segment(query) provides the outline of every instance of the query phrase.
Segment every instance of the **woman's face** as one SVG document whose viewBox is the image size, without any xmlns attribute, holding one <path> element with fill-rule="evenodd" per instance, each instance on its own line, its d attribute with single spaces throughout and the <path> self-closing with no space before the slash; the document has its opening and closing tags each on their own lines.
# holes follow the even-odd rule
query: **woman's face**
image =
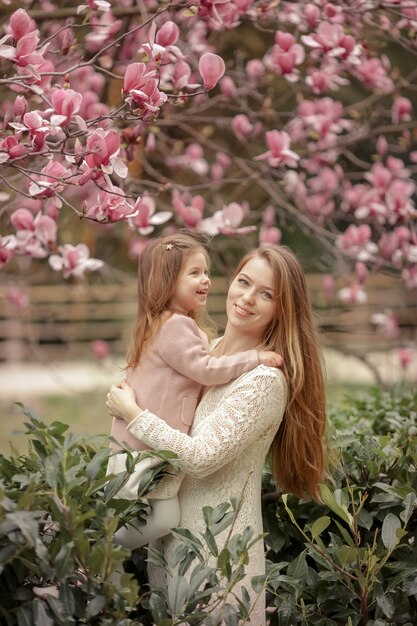
<svg viewBox="0 0 417 626">
<path fill-rule="evenodd" d="M 232 327 L 261 341 L 267 329 L 276 315 L 276 298 L 273 271 L 267 261 L 260 257 L 254 257 L 243 266 L 231 284 L 228 292 L 226 306 L 228 321 Z"/>
</svg>

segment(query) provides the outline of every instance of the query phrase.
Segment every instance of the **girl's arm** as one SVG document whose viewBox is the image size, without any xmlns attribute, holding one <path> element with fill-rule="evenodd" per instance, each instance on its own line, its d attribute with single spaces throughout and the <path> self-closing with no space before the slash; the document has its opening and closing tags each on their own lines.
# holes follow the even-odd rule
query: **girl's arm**
<svg viewBox="0 0 417 626">
<path fill-rule="evenodd" d="M 258 353 L 255 349 L 245 351 L 229 356 L 214 357 L 210 355 L 208 341 L 203 339 L 202 333 L 193 319 L 183 315 L 175 314 L 163 324 L 153 348 L 157 350 L 162 358 L 171 368 L 194 381 L 206 386 L 224 384 L 255 368 L 260 363 Z"/>
<path fill-rule="evenodd" d="M 287 386 L 282 371 L 261 367 L 255 371 L 243 376 L 233 384 L 215 411 L 206 417 L 199 433 L 194 438 L 173 429 L 162 420 L 148 411 L 137 414 L 139 408 L 134 401 L 126 401 L 125 389 L 112 389 L 110 409 L 115 412 L 126 414 L 127 421 L 133 417 L 128 429 L 132 434 L 154 449 L 160 450 L 164 449 L 173 451 L 178 455 L 180 467 L 187 474 L 203 477 L 217 470 L 229 462 L 263 434 L 270 430 L 276 432 L 282 419 L 286 404 L 287 394 Z"/>
</svg>

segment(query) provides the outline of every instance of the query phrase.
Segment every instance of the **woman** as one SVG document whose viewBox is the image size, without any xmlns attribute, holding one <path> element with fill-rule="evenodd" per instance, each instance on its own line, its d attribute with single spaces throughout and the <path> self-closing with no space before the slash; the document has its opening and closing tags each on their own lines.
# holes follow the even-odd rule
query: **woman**
<svg viewBox="0 0 417 626">
<path fill-rule="evenodd" d="M 265 456 L 270 452 L 274 476 L 281 491 L 289 491 L 300 497 L 320 498 L 319 489 L 325 466 L 324 438 L 326 423 L 324 382 L 317 338 L 303 270 L 292 252 L 286 247 L 267 246 L 247 254 L 239 264 L 227 296 L 227 323 L 224 336 L 217 341 L 212 351 L 213 356 L 230 355 L 246 349 L 273 350 L 284 356 L 281 371 L 261 365 L 228 384 L 209 388 L 199 404 L 190 434 L 186 435 L 172 429 L 156 416 L 138 407 L 131 389 L 126 385 L 112 387 L 107 403 L 111 414 L 123 417 L 128 423 L 129 431 L 155 449 L 170 449 L 178 455 L 181 469 L 186 473 L 179 492 L 181 516 L 180 526 L 196 532 L 205 530 L 201 508 L 218 504 L 243 494 L 243 503 L 234 528 L 234 532 L 241 532 L 250 525 L 257 534 L 262 532 L 261 499 L 261 479 Z M 265 595 L 258 596 L 251 590 L 250 577 L 264 573 L 265 560 L 262 542 L 258 542 L 251 549 L 245 578 L 242 582 L 256 603 L 251 615 L 251 625 L 261 626 L 265 625 Z M 175 538 L 171 537 L 166 541 L 165 550 L 168 556 L 175 545 Z M 227 535 L 226 531 L 216 539 L 220 548 Z"/>
</svg>

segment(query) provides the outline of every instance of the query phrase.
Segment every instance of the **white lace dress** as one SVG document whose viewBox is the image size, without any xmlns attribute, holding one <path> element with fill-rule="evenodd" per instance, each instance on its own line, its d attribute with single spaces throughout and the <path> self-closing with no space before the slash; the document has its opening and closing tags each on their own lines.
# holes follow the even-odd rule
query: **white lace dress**
<svg viewBox="0 0 417 626">
<path fill-rule="evenodd" d="M 202 513 L 203 506 L 214 506 L 243 494 L 243 504 L 235 525 L 234 532 L 242 532 L 248 526 L 252 527 L 256 535 L 262 532 L 261 499 L 261 483 L 264 460 L 282 419 L 287 399 L 287 385 L 281 370 L 261 365 L 228 384 L 210 388 L 201 401 L 197 409 L 190 435 L 186 435 L 169 427 L 166 423 L 147 411 L 140 414 L 128 427 L 133 434 L 154 449 L 170 449 L 179 456 L 181 468 L 185 474 L 179 493 L 181 516 L 180 526 L 189 529 L 194 533 L 203 532 L 205 528 Z M 251 590 L 251 576 L 263 574 L 265 569 L 265 560 L 263 542 L 259 541 L 252 547 L 245 579 L 239 584 L 245 586 L 256 603 L 251 615 L 251 626 L 265 626 L 265 594 L 259 596 Z M 167 558 L 175 546 L 176 539 L 169 535 L 164 541 L 164 548 Z M 228 531 L 215 537 L 219 547 L 226 538 Z"/>
</svg>

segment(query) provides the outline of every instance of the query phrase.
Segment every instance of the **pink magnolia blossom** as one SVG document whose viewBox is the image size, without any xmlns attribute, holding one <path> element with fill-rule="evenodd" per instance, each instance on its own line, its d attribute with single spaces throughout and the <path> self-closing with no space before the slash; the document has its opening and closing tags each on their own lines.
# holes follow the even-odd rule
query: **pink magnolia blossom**
<svg viewBox="0 0 417 626">
<path fill-rule="evenodd" d="M 394 101 L 392 108 L 391 114 L 393 123 L 397 124 L 404 121 L 408 121 L 411 119 L 412 105 L 411 101 L 407 98 L 403 97 L 397 97 Z"/>
<path fill-rule="evenodd" d="M 21 310 L 27 308 L 30 302 L 28 295 L 23 292 L 18 286 L 13 286 L 8 289 L 7 296 L 8 300 L 17 310 Z"/>
<path fill-rule="evenodd" d="M 265 74 L 265 67 L 263 63 L 260 59 L 251 59 L 246 65 L 245 70 L 248 77 L 251 82 L 258 83 L 262 78 Z"/>
<path fill-rule="evenodd" d="M 280 229 L 274 226 L 266 226 L 262 225 L 260 229 L 259 234 L 259 245 L 261 246 L 273 244 L 274 245 L 279 245 L 282 239 L 282 233 Z"/>
<path fill-rule="evenodd" d="M 17 41 L 27 34 L 37 30 L 35 22 L 33 20 L 24 9 L 18 9 L 11 15 L 9 23 L 10 32 L 14 40 Z"/>
<path fill-rule="evenodd" d="M 393 88 L 393 83 L 387 74 L 389 63 L 387 58 L 383 57 L 382 59 L 376 58 L 362 60 L 360 64 L 355 68 L 355 72 L 358 78 L 369 90 L 373 90 L 377 89 L 383 92 L 390 92 Z"/>
<path fill-rule="evenodd" d="M 189 194 L 181 194 L 178 190 L 174 190 L 172 194 L 172 204 L 176 213 L 182 220 L 185 226 L 189 228 L 200 227 L 200 225 L 205 208 L 205 201 L 202 195 L 197 195 L 193 197 Z"/>
<path fill-rule="evenodd" d="M 90 9 L 94 11 L 99 11 L 106 12 L 111 10 L 111 4 L 105 0 L 87 0 L 87 4 L 78 5 L 77 10 L 77 14 L 81 14 L 81 13 Z"/>
<path fill-rule="evenodd" d="M 7 263 L 13 259 L 16 253 L 16 238 L 14 235 L 2 236 L 0 234 L 0 269 L 2 269 Z"/>
<path fill-rule="evenodd" d="M 202 220 L 199 226 L 201 230 L 209 235 L 214 236 L 220 233 L 224 235 L 248 234 L 256 230 L 256 226 L 239 227 L 248 212 L 248 206 L 245 202 L 243 205 L 233 202 L 223 207 L 221 210 L 215 212 L 212 217 Z"/>
<path fill-rule="evenodd" d="M 170 20 L 167 20 L 158 31 L 155 38 L 156 43 L 164 47 L 172 46 L 176 43 L 179 37 L 180 32 L 178 27 L 176 23 Z"/>
<path fill-rule="evenodd" d="M 103 267 L 104 263 L 98 259 L 90 258 L 90 253 L 86 244 L 79 244 L 75 246 L 68 243 L 58 247 L 58 254 L 54 254 L 49 257 L 49 263 L 53 270 L 63 272 L 63 277 L 68 279 L 71 275 L 77 278 L 83 278 L 86 271 L 95 271 Z"/>
<path fill-rule="evenodd" d="M 10 159 L 20 158 L 26 155 L 29 150 L 27 146 L 20 142 L 18 136 L 14 135 L 9 135 L 3 139 L 0 143 L 0 164 L 5 162 Z"/>
<path fill-rule="evenodd" d="M 51 197 L 64 189 L 65 182 L 65 178 L 70 178 L 71 174 L 70 170 L 65 168 L 62 164 L 56 161 L 50 161 L 41 171 L 40 175 L 35 175 L 36 183 L 34 180 L 29 187 L 29 195 L 34 196 Z"/>
<path fill-rule="evenodd" d="M 138 199 L 134 206 L 133 212 L 138 214 L 131 218 L 132 224 L 137 228 L 139 233 L 144 236 L 151 234 L 154 230 L 156 225 L 160 225 L 166 223 L 172 216 L 172 212 L 166 211 L 160 211 L 155 214 L 156 207 L 154 198 L 145 193 L 142 197 Z"/>
<path fill-rule="evenodd" d="M 127 199 L 123 190 L 118 187 L 114 186 L 112 188 L 100 192 L 97 197 L 97 203 L 86 209 L 86 215 L 91 218 L 100 222 L 115 222 L 128 219 L 134 217 L 137 213 L 137 211 Z"/>
<path fill-rule="evenodd" d="M 237 89 L 235 84 L 232 78 L 228 76 L 224 76 L 220 81 L 220 89 L 223 95 L 228 99 L 232 99 L 236 97 L 237 93 Z"/>
<path fill-rule="evenodd" d="M 17 41 L 14 60 L 17 65 L 22 68 L 31 68 L 32 72 L 36 73 L 34 70 L 42 64 L 45 60 L 43 56 L 49 47 L 49 42 L 40 48 L 38 48 L 39 40 L 35 30 L 35 32 L 29 32 Z"/>
<path fill-rule="evenodd" d="M 341 25 L 327 22 L 322 22 L 318 25 L 316 33 L 309 35 L 302 35 L 301 39 L 305 45 L 320 51 L 325 54 L 335 57 L 341 57 L 345 59 L 353 55 L 358 54 L 358 50 L 354 38 L 350 35 L 345 34 Z"/>
<path fill-rule="evenodd" d="M 61 125 L 68 126 L 74 117 L 75 115 L 78 121 L 82 119 L 78 116 L 76 116 L 80 109 L 82 101 L 82 94 L 71 89 L 56 89 L 51 96 L 51 101 L 53 109 L 53 113 L 51 117 L 51 123 L 54 125 Z"/>
<path fill-rule="evenodd" d="M 331 275 L 326 275 L 323 277 L 322 284 L 322 288 L 324 297 L 326 301 L 326 302 L 330 303 L 333 301 L 335 293 L 335 281 L 333 276 Z"/>
<path fill-rule="evenodd" d="M 85 157 L 85 161 L 90 169 L 99 168 L 104 174 L 112 174 L 114 172 L 122 178 L 126 177 L 128 172 L 127 167 L 123 161 L 118 157 L 120 149 L 120 137 L 117 131 L 113 129 L 105 130 L 100 128 L 95 130 L 92 134 L 87 137 L 86 147 L 88 152 Z"/>
<path fill-rule="evenodd" d="M 27 99 L 23 96 L 17 96 L 14 102 L 13 107 L 13 114 L 15 119 L 18 118 L 22 118 L 23 115 L 27 112 L 28 108 L 28 104 Z"/>
<path fill-rule="evenodd" d="M 268 151 L 255 157 L 255 160 L 262 160 L 267 159 L 270 166 L 273 167 L 278 167 L 283 165 L 287 165 L 291 167 L 295 167 L 300 157 L 294 151 L 290 150 L 291 140 L 288 133 L 284 131 L 272 130 L 265 133 L 266 142 L 269 149 Z"/>
<path fill-rule="evenodd" d="M 234 133 L 238 138 L 245 140 L 251 135 L 254 130 L 254 125 L 250 121 L 246 115 L 242 114 L 239 114 L 232 118 L 231 126 Z"/>
<path fill-rule="evenodd" d="M 224 74 L 225 70 L 225 64 L 222 58 L 215 54 L 209 52 L 201 56 L 199 60 L 199 65 L 198 65 L 200 74 L 203 80 L 204 87 L 208 90 L 213 89 L 217 84 L 217 83 Z"/>
<path fill-rule="evenodd" d="M 126 100 L 133 108 L 138 107 L 143 109 L 145 116 L 153 116 L 157 114 L 161 105 L 167 100 L 167 96 L 158 89 L 157 73 L 154 69 L 149 70 L 144 63 L 133 63 L 128 65 L 125 73 L 123 91 Z"/>
<path fill-rule="evenodd" d="M 402 268 L 401 275 L 408 289 L 417 289 L 417 264 L 409 267 Z"/>
<path fill-rule="evenodd" d="M 49 216 L 44 214 L 40 211 L 34 216 L 32 212 L 25 208 L 19 208 L 11 216 L 10 220 L 12 224 L 16 229 L 16 236 L 15 240 L 17 253 L 27 255 L 36 258 L 45 258 L 49 253 L 51 248 L 55 245 L 57 234 L 57 222 Z"/>
<path fill-rule="evenodd" d="M 133 259 L 138 259 L 147 246 L 150 242 L 150 240 L 146 238 L 142 237 L 135 237 L 129 241 L 128 252 L 129 257 Z"/>
<path fill-rule="evenodd" d="M 93 341 L 90 345 L 92 354 L 98 359 L 101 360 L 106 359 L 110 354 L 110 347 L 108 342 L 103 340 L 98 339 Z"/>
<path fill-rule="evenodd" d="M 90 30 L 85 37 L 85 42 L 87 49 L 91 52 L 96 52 L 107 43 L 110 43 L 122 26 L 123 22 L 115 18 L 111 11 L 105 11 L 98 17 L 94 16 L 89 19 Z"/>
<path fill-rule="evenodd" d="M 402 347 L 397 350 L 397 355 L 400 366 L 403 370 L 407 369 L 413 361 L 416 355 L 416 352 L 413 348 Z"/>
<path fill-rule="evenodd" d="M 180 32 L 178 27 L 173 21 L 168 21 L 157 31 L 156 22 L 152 22 L 147 35 L 147 42 L 142 45 L 140 49 L 149 59 L 157 64 L 168 64 L 176 59 L 180 59 L 184 56 L 180 49 L 175 44 L 179 37 Z"/>
<path fill-rule="evenodd" d="M 371 241 L 372 237 L 372 230 L 368 224 L 363 224 L 358 226 L 351 224 L 346 230 L 344 234 L 339 236 L 336 241 L 336 246 L 342 251 L 348 255 L 358 260 L 365 262 L 373 259 L 377 251 L 377 246 Z"/>
<path fill-rule="evenodd" d="M 168 156 L 165 161 L 169 167 L 181 167 L 189 169 L 199 175 L 203 175 L 207 174 L 209 167 L 208 163 L 204 156 L 204 151 L 201 145 L 193 142 L 194 143 L 189 144 L 185 150 L 184 154 L 176 156 Z"/>
<path fill-rule="evenodd" d="M 366 281 L 368 276 L 368 271 L 367 266 L 361 261 L 359 261 L 355 263 L 355 273 L 358 279 L 359 284 L 365 284 Z"/>
<path fill-rule="evenodd" d="M 278 31 L 275 35 L 275 44 L 265 57 L 264 61 L 266 66 L 271 70 L 283 76 L 290 82 L 296 82 L 299 77 L 299 72 L 296 67 L 304 62 L 305 56 L 305 52 L 303 47 L 297 43 L 293 35 L 289 33 Z"/>
<path fill-rule="evenodd" d="M 31 140 L 32 146 L 35 150 L 40 150 L 44 147 L 45 141 L 47 136 L 56 132 L 57 129 L 46 120 L 43 117 L 39 111 L 32 111 L 24 114 L 22 122 L 10 122 L 8 126 L 12 127 L 15 131 L 22 132 L 28 132 Z"/>
<path fill-rule="evenodd" d="M 387 309 L 382 313 L 377 313 L 372 315 L 371 320 L 373 324 L 379 328 L 386 337 L 391 340 L 398 338 L 400 332 L 399 328 L 398 319 L 391 309 Z"/>
<path fill-rule="evenodd" d="M 367 300 L 367 295 L 362 285 L 357 284 L 353 284 L 348 287 L 343 288 L 338 291 L 337 295 L 339 300 L 345 303 L 350 304 L 364 304 Z"/>
</svg>

